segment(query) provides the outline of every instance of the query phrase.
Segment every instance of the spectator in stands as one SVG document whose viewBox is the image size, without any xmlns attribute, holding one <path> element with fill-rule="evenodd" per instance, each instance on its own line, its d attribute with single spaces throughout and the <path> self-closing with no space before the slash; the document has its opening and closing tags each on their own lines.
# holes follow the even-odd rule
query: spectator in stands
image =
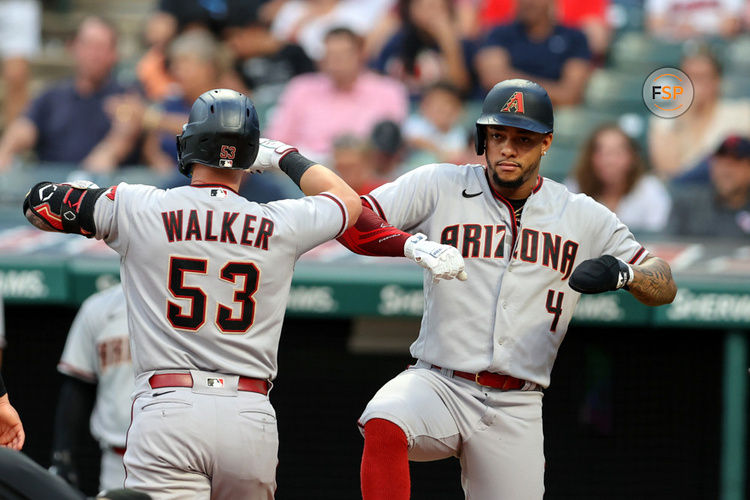
<svg viewBox="0 0 750 500">
<path fill-rule="evenodd" d="M 2 78 L 4 86 L 3 111 L 3 124 L 7 125 L 17 118 L 27 105 L 29 97 L 29 90 L 30 70 L 29 66 L 30 58 L 38 53 L 41 43 L 41 6 L 38 0 L 7 0 L 0 3 L 0 57 L 2 57 Z"/>
<path fill-rule="evenodd" d="M 648 174 L 637 143 L 615 124 L 605 124 L 596 129 L 589 137 L 583 147 L 580 158 L 573 172 L 573 177 L 565 182 L 571 191 L 587 194 L 611 210 L 634 232 L 656 232 L 663 229 L 668 219 L 671 206 L 671 199 L 668 191 L 657 177 Z"/>
<path fill-rule="evenodd" d="M 711 1 L 697 0 L 645 0 L 646 23 L 649 34 L 653 36 L 677 42 L 706 36 L 713 37 L 730 38 L 736 36 L 741 30 L 741 17 L 744 4 L 743 0 L 715 0 Z"/>
<path fill-rule="evenodd" d="M 679 179 L 683 174 L 708 182 L 708 165 L 704 160 L 711 155 L 722 140 L 730 134 L 750 135 L 750 101 L 743 99 L 721 99 L 722 68 L 716 56 L 705 46 L 701 46 L 682 60 L 681 68 L 691 79 L 694 89 L 694 97 L 690 108 L 677 119 L 664 119 L 652 116 L 649 125 L 648 140 L 651 163 L 656 173 L 665 180 Z M 699 172 L 688 172 L 697 167 Z"/>
<path fill-rule="evenodd" d="M 112 71 L 117 61 L 117 35 L 113 26 L 98 17 L 87 17 L 80 25 L 71 46 L 75 64 L 75 73 L 72 79 L 54 85 L 34 100 L 26 113 L 11 123 L 0 141 L 0 168 L 7 169 L 13 161 L 14 155 L 34 149 L 39 161 L 78 164 L 91 171 L 102 172 L 111 170 L 128 159 L 137 138 L 138 130 L 127 126 L 123 120 L 114 125 L 105 109 L 109 98 L 124 93 L 125 89 L 112 78 Z M 117 106 L 112 112 L 118 114 L 128 114 L 131 110 Z"/>
<path fill-rule="evenodd" d="M 373 60 L 379 55 L 387 41 L 401 28 L 402 20 L 400 13 L 400 0 L 395 0 L 394 5 L 369 31 L 365 38 L 366 53 L 369 59 Z M 449 0 L 452 5 L 453 17 L 461 39 L 476 41 L 481 34 L 480 15 L 480 7 L 484 0 Z"/>
<path fill-rule="evenodd" d="M 147 48 L 137 64 L 136 69 L 137 78 L 144 94 L 150 101 L 158 101 L 165 98 L 174 91 L 175 82 L 167 67 L 167 58 L 166 53 L 168 45 L 177 33 L 177 21 L 172 15 L 161 11 L 156 11 L 147 20 L 143 36 Z"/>
<path fill-rule="evenodd" d="M 371 145 L 367 139 L 348 135 L 344 135 L 334 139 L 332 168 L 360 195 L 368 193 L 387 181 L 378 177 L 373 160 Z"/>
<path fill-rule="evenodd" d="M 452 84 L 445 82 L 437 82 L 426 89 L 419 105 L 418 111 L 410 115 L 403 126 L 403 134 L 408 145 L 412 150 L 426 153 L 433 157 L 433 162 L 448 163 L 455 163 L 462 154 L 466 147 L 466 133 L 461 121 L 463 110 L 463 105 L 460 92 Z"/>
<path fill-rule="evenodd" d="M 325 53 L 325 43 L 326 34 L 332 29 L 338 27 L 345 27 L 363 37 L 370 31 L 387 12 L 395 0 L 286 0 L 278 10 L 271 25 L 271 30 L 275 37 L 285 41 L 297 43 L 303 47 L 309 57 L 316 61 L 321 59 Z"/>
<path fill-rule="evenodd" d="M 176 172 L 176 149 L 175 136 L 181 132 L 183 124 L 187 122 L 189 112 L 194 101 L 203 93 L 214 88 L 233 88 L 238 91 L 244 90 L 224 80 L 224 75 L 230 71 L 230 56 L 210 32 L 200 29 L 193 29 L 180 35 L 173 40 L 168 49 L 171 76 L 176 82 L 175 92 L 156 105 L 140 110 L 141 123 L 145 133 L 143 156 L 145 162 L 155 170 L 169 174 Z M 130 102 L 134 107 L 138 107 L 140 103 Z"/>
<path fill-rule="evenodd" d="M 710 171 L 711 189 L 707 189 L 703 186 L 682 186 L 674 192 L 674 208 L 668 224 L 668 233 L 682 236 L 742 238 L 745 242 L 750 234 L 750 138 L 734 135 L 726 138 L 717 148 L 710 161 Z"/>
<path fill-rule="evenodd" d="M 291 80 L 284 91 L 264 133 L 266 137 L 296 145 L 304 155 L 326 164 L 332 152 L 333 140 L 340 135 L 349 134 L 365 138 L 376 123 L 384 119 L 391 119 L 401 124 L 408 113 L 408 100 L 405 87 L 394 79 L 367 71 L 364 65 L 362 38 L 347 28 L 334 28 L 325 38 L 325 56 L 320 62 L 320 72 L 302 75 Z"/>
<path fill-rule="evenodd" d="M 194 29 L 200 29 L 207 30 L 216 36 L 220 36 L 223 31 L 234 18 L 246 16 L 248 12 L 256 12 L 260 8 L 270 3 L 277 3 L 279 1 L 259 0 L 159 0 L 157 8 L 158 12 L 171 16 L 177 26 L 177 34 Z"/>
<path fill-rule="evenodd" d="M 386 119 L 376 123 L 371 132 L 369 140 L 372 148 L 371 155 L 376 169 L 377 175 L 381 178 L 388 180 L 393 180 L 398 176 L 406 158 L 407 151 L 400 125 L 394 121 Z"/>
<path fill-rule="evenodd" d="M 475 46 L 471 41 L 463 38 L 456 18 L 453 0 L 399 0 L 398 7 L 401 23 L 400 28 L 391 36 L 374 62 L 374 68 L 380 72 L 391 76 L 404 82 L 409 90 L 412 100 L 417 101 L 428 86 L 438 81 L 448 81 L 464 94 L 482 98 L 482 93 L 475 75 L 471 72 L 471 62 L 475 54 Z"/>
<path fill-rule="evenodd" d="M 257 12 L 246 10 L 244 16 L 231 19 L 223 32 L 223 37 L 235 58 L 237 71 L 241 77 L 245 86 L 251 94 L 254 103 L 259 112 L 277 102 L 280 95 L 289 80 L 298 75 L 316 71 L 316 65 L 299 45 L 281 40 L 273 36 L 268 25 Z"/>
<path fill-rule="evenodd" d="M 166 188 L 184 185 L 189 182 L 176 168 L 176 149 L 175 136 L 181 132 L 183 124 L 188 121 L 188 115 L 194 101 L 203 93 L 214 88 L 229 88 L 239 91 L 244 91 L 231 67 L 231 56 L 211 33 L 202 29 L 191 29 L 175 38 L 168 48 L 171 72 L 180 90 L 158 104 L 147 107 L 141 102 L 130 103 L 140 111 L 134 114 L 141 117 L 140 122 L 145 132 L 143 156 L 148 165 L 166 176 L 162 186 Z M 264 202 L 297 196 L 297 191 L 284 175 L 257 174 L 241 185 L 240 194 L 253 201 Z"/>
<path fill-rule="evenodd" d="M 585 1 L 575 0 L 556 0 L 556 17 L 561 25 L 581 30 L 585 35 L 595 62 L 603 64 L 612 39 L 612 27 L 608 18 L 609 0 L 589 0 Z"/>
<path fill-rule="evenodd" d="M 581 101 L 591 70 L 591 53 L 585 35 L 579 30 L 557 24 L 554 17 L 554 0 L 518 0 L 516 20 L 512 23 L 495 27 L 488 34 L 475 60 L 481 84 L 486 89 L 490 89 L 497 82 L 512 78 L 526 78 L 537 82 L 545 88 L 555 105 L 575 105 Z"/>
<path fill-rule="evenodd" d="M 554 9 L 557 22 L 563 26 L 580 29 L 586 36 L 591 51 L 595 59 L 601 62 L 608 50 L 612 35 L 612 29 L 608 19 L 609 0 L 556 0 Z M 497 25 L 510 22 L 515 15 L 515 2 L 510 0 L 482 0 L 479 13 L 480 29 L 487 30 Z"/>
</svg>

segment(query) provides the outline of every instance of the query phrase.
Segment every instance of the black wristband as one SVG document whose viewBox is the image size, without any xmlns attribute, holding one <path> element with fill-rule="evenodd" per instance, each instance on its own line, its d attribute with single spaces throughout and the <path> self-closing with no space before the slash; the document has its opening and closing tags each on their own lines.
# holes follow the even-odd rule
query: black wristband
<svg viewBox="0 0 750 500">
<path fill-rule="evenodd" d="M 0 397 L 1 397 L 8 393 L 7 392 L 2 376 L 0 374 Z"/>
<path fill-rule="evenodd" d="M 302 175 L 308 169 L 317 163 L 305 157 L 297 151 L 293 151 L 288 153 L 279 160 L 279 166 L 281 170 L 299 186 Z"/>
</svg>

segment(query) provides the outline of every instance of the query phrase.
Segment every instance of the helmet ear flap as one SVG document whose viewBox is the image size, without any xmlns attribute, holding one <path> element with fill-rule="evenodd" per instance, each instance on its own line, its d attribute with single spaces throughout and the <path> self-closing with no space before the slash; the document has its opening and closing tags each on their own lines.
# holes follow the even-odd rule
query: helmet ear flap
<svg viewBox="0 0 750 500">
<path fill-rule="evenodd" d="M 485 139 L 486 141 L 485 127 L 481 125 L 476 125 L 474 141 L 475 143 L 475 149 L 478 156 L 482 156 L 485 151 Z"/>
<path fill-rule="evenodd" d="M 183 161 L 182 140 L 181 142 L 182 135 L 177 135 L 176 138 L 177 162 L 179 171 L 184 175 L 191 178 L 191 169 L 187 168 Z"/>
<path fill-rule="evenodd" d="M 177 158 L 178 166 L 182 168 L 182 157 L 180 135 L 176 135 L 176 146 Z"/>
</svg>

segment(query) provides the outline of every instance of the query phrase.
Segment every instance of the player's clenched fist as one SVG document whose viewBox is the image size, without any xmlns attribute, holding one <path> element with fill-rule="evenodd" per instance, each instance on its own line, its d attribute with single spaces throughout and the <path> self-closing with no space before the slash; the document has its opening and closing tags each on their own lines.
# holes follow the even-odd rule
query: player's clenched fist
<svg viewBox="0 0 750 500">
<path fill-rule="evenodd" d="M 628 285 L 633 279 L 634 274 L 632 267 L 612 255 L 604 255 L 597 258 L 586 260 L 576 267 L 571 276 L 569 282 L 569 286 L 574 290 L 586 294 L 593 294 L 620 289 Z"/>
<path fill-rule="evenodd" d="M 424 234 L 418 233 L 408 239 L 404 245 L 404 255 L 430 271 L 434 282 L 436 282 L 442 279 L 449 280 L 455 277 L 462 281 L 467 280 L 467 275 L 464 269 L 464 262 L 462 256 L 454 246 L 440 244 L 433 241 L 428 240 Z"/>
<path fill-rule="evenodd" d="M 289 153 L 299 151 L 294 147 L 279 141 L 272 140 L 265 138 L 260 138 L 258 154 L 255 161 L 248 170 L 250 173 L 262 172 L 269 169 L 280 169 L 280 162 Z"/>
</svg>

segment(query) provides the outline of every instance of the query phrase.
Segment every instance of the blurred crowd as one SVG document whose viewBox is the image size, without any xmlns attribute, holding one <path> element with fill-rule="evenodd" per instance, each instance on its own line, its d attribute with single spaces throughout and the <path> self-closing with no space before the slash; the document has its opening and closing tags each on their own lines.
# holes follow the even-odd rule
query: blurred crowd
<svg viewBox="0 0 750 500">
<path fill-rule="evenodd" d="M 66 45 L 73 75 L 60 81 L 51 79 L 32 91 L 33 63 L 43 49 L 45 1 L 16 0 L 0 2 L 0 51 L 2 55 L 3 103 L 0 176 L 43 165 L 86 171 L 92 175 L 107 175 L 134 164 L 150 170 L 163 188 L 187 183 L 177 171 L 175 142 L 194 100 L 206 90 L 223 86 L 249 94 L 259 110 L 262 135 L 295 145 L 306 155 L 333 168 L 361 194 L 425 162 L 484 163 L 474 152 L 474 123 L 485 94 L 497 81 L 518 77 L 532 79 L 547 88 L 557 113 L 556 141 L 540 172 L 606 204 L 635 232 L 673 235 L 742 237 L 750 234 L 750 5 L 744 0 L 391 0 L 163 0 L 144 3 L 135 59 L 122 61 L 123 36 L 114 17 L 83 12 Z M 676 65 L 692 79 L 695 97 L 688 111 L 674 120 L 651 116 L 640 100 L 641 85 L 651 69 Z M 262 202 L 299 195 L 295 187 L 270 173 L 251 177 L 243 186 L 243 195 Z"/>
</svg>

